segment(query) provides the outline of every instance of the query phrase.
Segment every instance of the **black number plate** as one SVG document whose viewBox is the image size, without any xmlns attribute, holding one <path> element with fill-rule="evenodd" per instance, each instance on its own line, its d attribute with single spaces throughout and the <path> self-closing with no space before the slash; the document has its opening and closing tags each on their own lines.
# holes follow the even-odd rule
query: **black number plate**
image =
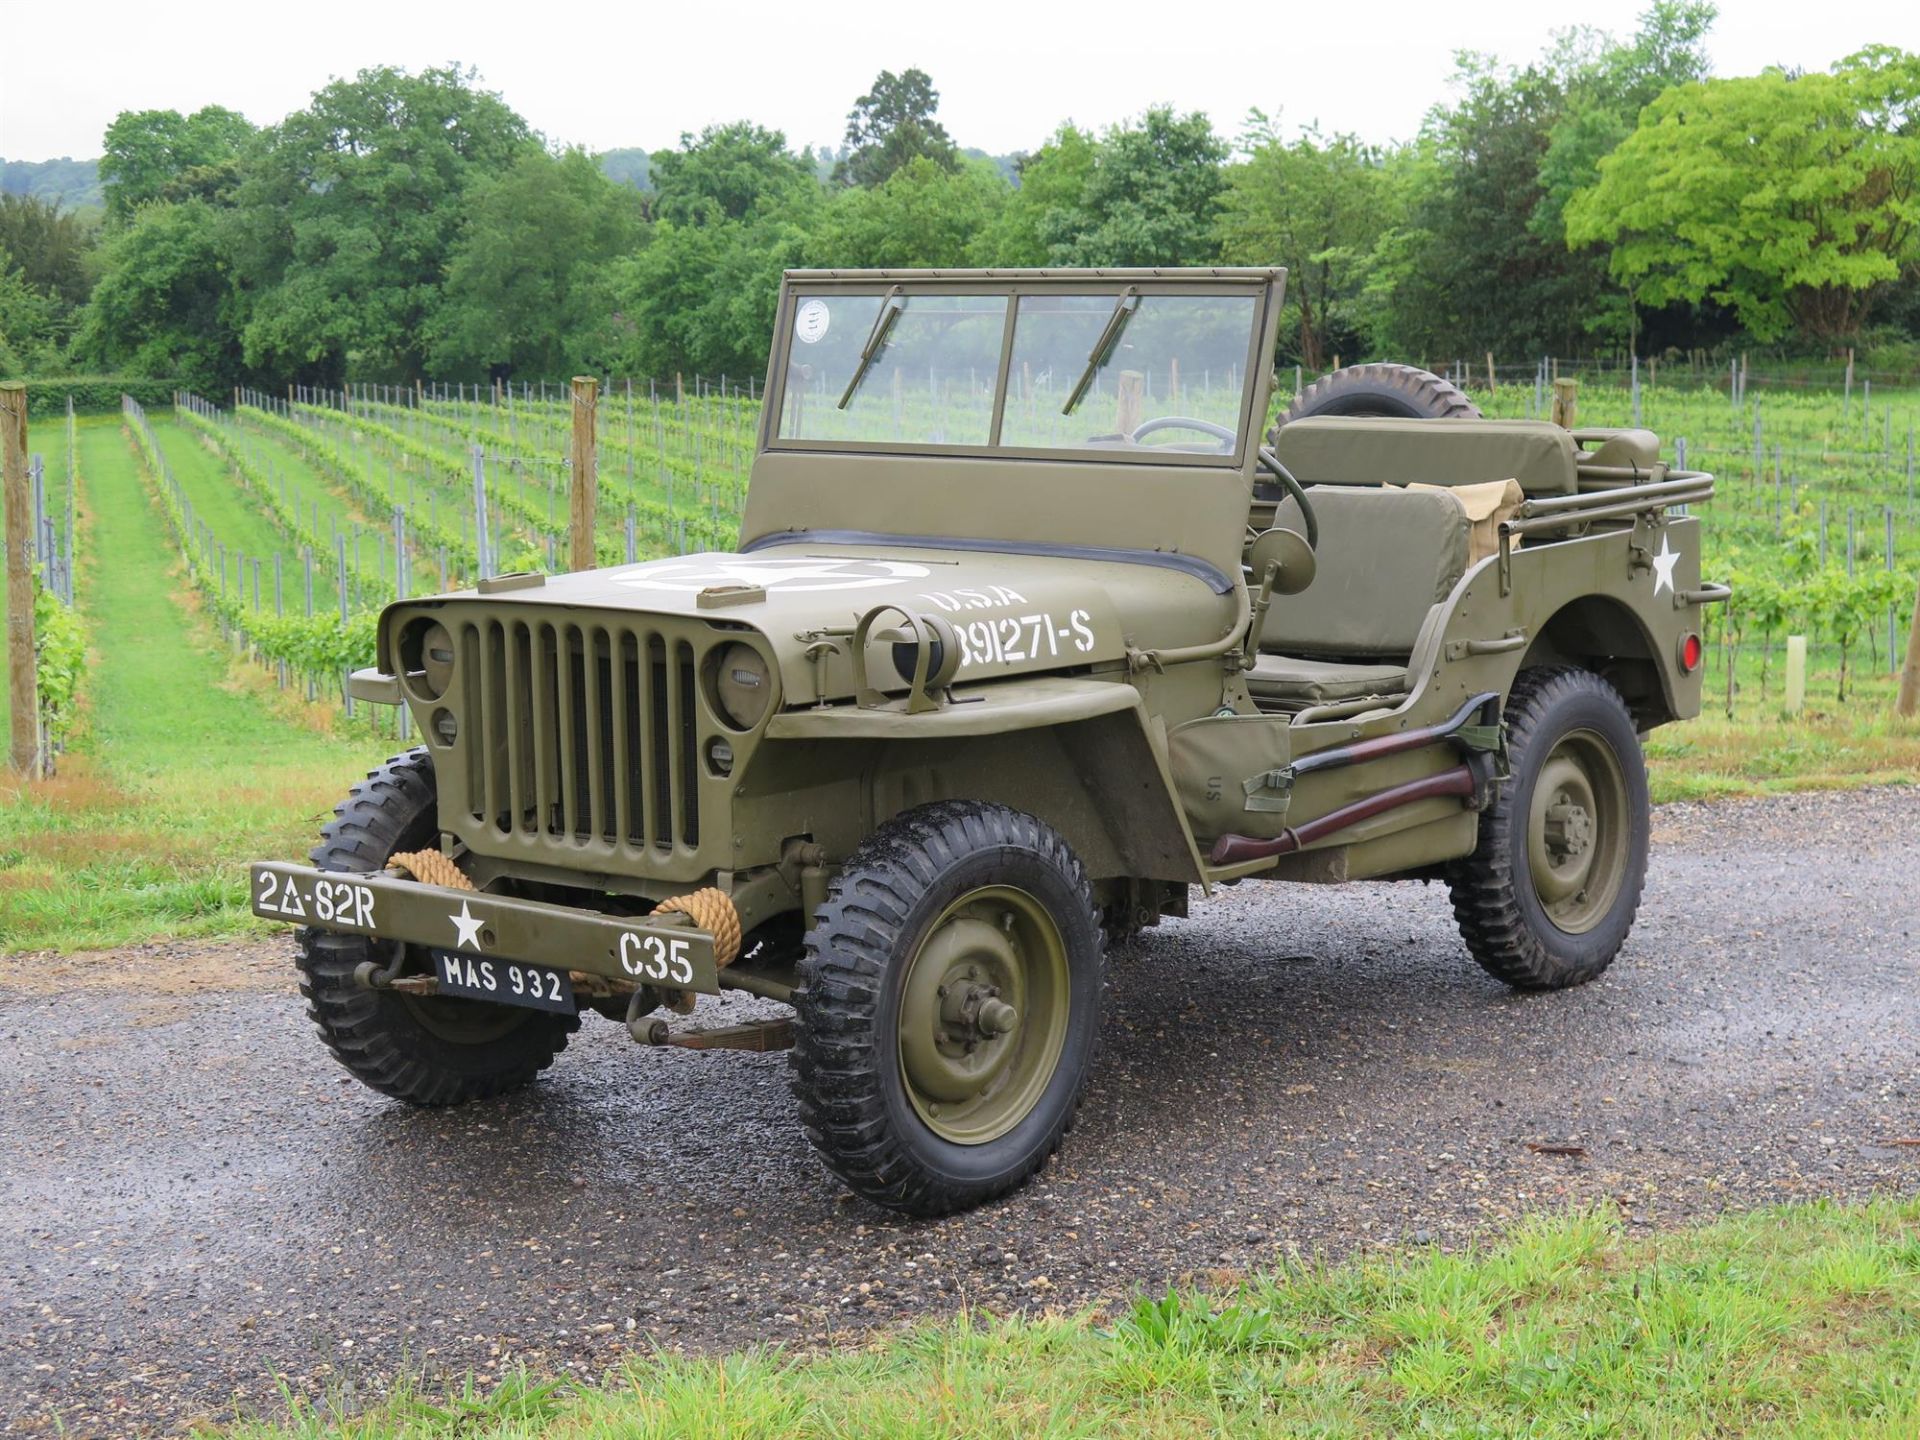
<svg viewBox="0 0 1920 1440">
<path fill-rule="evenodd" d="M 559 970 L 489 957 L 483 958 L 442 951 L 436 957 L 437 993 L 569 1014 L 576 1013 L 576 1003 L 569 974 Z"/>
</svg>

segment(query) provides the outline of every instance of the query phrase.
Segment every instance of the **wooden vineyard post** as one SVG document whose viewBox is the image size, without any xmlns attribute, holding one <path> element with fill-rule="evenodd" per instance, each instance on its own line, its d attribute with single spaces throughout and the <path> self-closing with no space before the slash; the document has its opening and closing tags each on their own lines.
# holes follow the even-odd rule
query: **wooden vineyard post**
<svg viewBox="0 0 1920 1440">
<path fill-rule="evenodd" d="M 1803 635 L 1789 635 L 1786 642 L 1786 685 L 1785 708 L 1788 714 L 1798 714 L 1804 709 L 1808 658 L 1807 637 Z"/>
<path fill-rule="evenodd" d="M 10 767 L 22 775 L 34 773 L 38 762 L 38 706 L 35 669 L 34 586 L 31 565 L 31 509 L 29 501 L 27 458 L 27 394 L 24 382 L 0 382 L 0 457 L 4 462 L 5 559 L 8 620 L 7 629 L 9 689 L 11 712 Z"/>
<path fill-rule="evenodd" d="M 1142 372 L 1129 370 L 1119 373 L 1116 391 L 1116 430 L 1121 436 L 1130 435 L 1140 426 L 1143 409 L 1145 376 Z"/>
<path fill-rule="evenodd" d="M 1571 431 L 1575 427 L 1577 411 L 1577 379 L 1553 379 L 1551 423 Z"/>
<path fill-rule="evenodd" d="M 597 494 L 597 437 L 596 420 L 598 381 L 593 377 L 575 376 L 572 381 L 571 487 L 570 496 L 570 568 L 577 571 L 593 568 L 597 562 L 595 542 L 595 509 Z"/>
<path fill-rule="evenodd" d="M 1487 388 L 1490 395 L 1497 394 L 1497 388 L 1493 353 L 1489 349 L 1486 353 Z"/>
<path fill-rule="evenodd" d="M 1895 706 L 1896 714 L 1904 718 L 1910 718 L 1920 711 L 1920 589 L 1916 589 L 1915 602 Z"/>
</svg>

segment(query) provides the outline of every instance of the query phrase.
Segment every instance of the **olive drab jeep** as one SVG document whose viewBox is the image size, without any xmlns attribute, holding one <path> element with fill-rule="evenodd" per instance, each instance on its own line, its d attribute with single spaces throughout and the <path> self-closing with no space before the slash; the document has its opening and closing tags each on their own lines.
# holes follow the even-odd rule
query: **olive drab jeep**
<svg viewBox="0 0 1920 1440">
<path fill-rule="evenodd" d="M 308 863 L 252 866 L 254 912 L 294 923 L 310 1015 L 341 1062 L 375 1089 L 426 1106 L 490 1096 L 534 1079 L 591 1010 L 650 1045 L 787 1048 L 803 1128 L 829 1168 L 862 1196 L 909 1213 L 944 1213 L 1003 1195 L 1041 1167 L 1073 1120 L 1099 1037 L 1106 948 L 1218 886 L 1250 881 L 1444 880 L 1470 955 L 1508 985 L 1547 990 L 1593 979 L 1619 951 L 1635 915 L 1649 854 L 1648 792 L 1638 736 L 1700 709 L 1700 609 L 1728 593 L 1699 579 L 1700 523 L 1684 511 L 1712 494 L 1711 477 L 1670 469 L 1653 434 L 1481 420 L 1445 382 L 1405 367 L 1363 366 L 1314 385 L 1267 434 L 1283 270 L 795 271 L 785 277 L 739 548 L 564 575 L 496 575 L 468 591 L 395 603 L 380 617 L 377 666 L 352 678 L 353 694 L 409 708 L 426 742 L 353 787 Z M 710 1028 L 683 1019 L 696 996 L 728 990 L 781 1001 L 750 1023 Z"/>
</svg>

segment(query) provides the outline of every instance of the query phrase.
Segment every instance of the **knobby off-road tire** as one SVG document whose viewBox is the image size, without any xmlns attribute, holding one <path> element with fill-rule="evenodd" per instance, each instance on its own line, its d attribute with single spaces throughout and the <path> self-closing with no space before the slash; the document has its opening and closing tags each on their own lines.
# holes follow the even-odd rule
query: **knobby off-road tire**
<svg viewBox="0 0 1920 1440">
<path fill-rule="evenodd" d="M 1480 419 L 1482 412 L 1456 385 L 1431 372 L 1405 364 L 1375 363 L 1341 368 L 1307 385 L 1296 402 L 1278 418 L 1269 434 L 1270 442 L 1287 422 L 1311 416 L 1369 416 L 1424 419 Z"/>
<path fill-rule="evenodd" d="M 849 858 L 817 912 L 802 959 L 792 1077 L 803 1126 L 828 1168 L 864 1198 L 917 1216 L 945 1214 L 992 1200 L 1025 1183 L 1055 1150 L 1074 1119 L 1096 1051 L 1105 978 L 1104 938 L 1088 878 L 1062 837 L 1034 817 L 1001 806 L 949 800 L 908 812 L 878 831 Z"/>
<path fill-rule="evenodd" d="M 496 1095 L 528 1084 L 563 1049 L 579 1018 L 449 997 L 417 997 L 363 988 L 353 977 L 363 961 L 383 966 L 393 958 L 394 943 L 303 927 L 297 933 L 298 959 L 309 1015 L 333 1055 L 363 1083 L 389 1096 L 421 1106 L 448 1106 Z M 438 844 L 436 793 L 432 763 L 424 748 L 390 759 L 351 790 L 311 853 L 312 863 L 324 870 L 354 873 L 379 872 L 392 854 Z"/>
<path fill-rule="evenodd" d="M 1633 722 L 1618 692 L 1601 677 L 1577 668 L 1527 668 L 1517 680 L 1505 708 L 1510 778 L 1481 817 L 1477 849 L 1451 867 L 1449 882 L 1456 918 L 1470 953 L 1489 973 L 1517 989 L 1563 989 L 1593 980 L 1613 961 L 1631 929 L 1645 882 L 1651 820 L 1644 760 Z"/>
</svg>

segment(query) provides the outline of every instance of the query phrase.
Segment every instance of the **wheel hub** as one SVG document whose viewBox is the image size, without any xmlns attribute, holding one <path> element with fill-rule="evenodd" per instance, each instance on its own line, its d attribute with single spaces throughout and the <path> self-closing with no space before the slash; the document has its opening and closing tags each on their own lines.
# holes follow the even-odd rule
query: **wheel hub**
<svg viewBox="0 0 1920 1440">
<path fill-rule="evenodd" d="M 1558 863 L 1577 858 L 1586 852 L 1592 841 L 1593 822 L 1589 811 L 1562 791 L 1545 813 L 1545 831 L 1548 848 Z"/>
<path fill-rule="evenodd" d="M 901 992 L 898 1036 L 901 1070 L 910 1101 L 935 1132 L 960 1143 L 982 1143 L 1018 1123 L 1046 1087 L 1064 1033 L 1065 957 L 1058 930 L 1040 903 L 1023 892 L 997 887 L 976 891 L 955 903 L 928 931 L 910 965 Z"/>
<path fill-rule="evenodd" d="M 1533 889 L 1549 920 L 1565 932 L 1578 933 L 1596 924 L 1616 895 L 1625 872 L 1628 832 L 1626 789 L 1618 761 L 1599 736 L 1583 729 L 1565 736 L 1552 750 L 1534 785 L 1528 835 L 1528 850 Z"/>
</svg>

